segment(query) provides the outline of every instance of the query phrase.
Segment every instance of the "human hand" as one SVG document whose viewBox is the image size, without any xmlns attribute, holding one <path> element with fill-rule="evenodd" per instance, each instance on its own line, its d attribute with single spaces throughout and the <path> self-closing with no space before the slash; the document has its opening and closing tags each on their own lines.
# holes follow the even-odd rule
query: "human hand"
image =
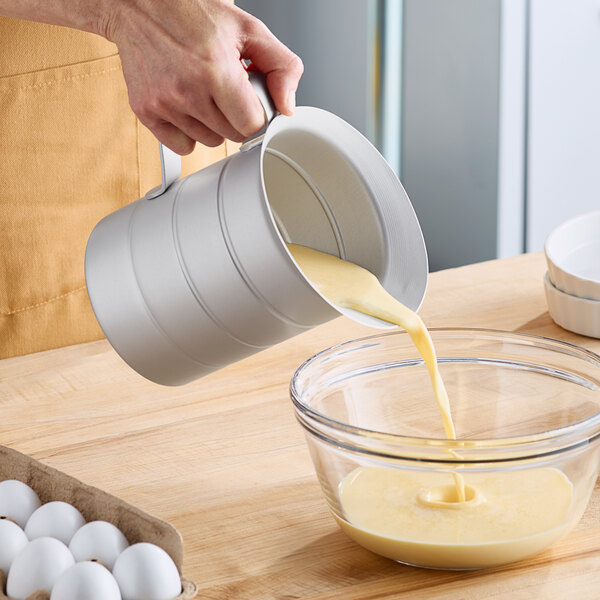
<svg viewBox="0 0 600 600">
<path fill-rule="evenodd" d="M 257 69 L 266 74 L 267 86 L 278 111 L 291 116 L 295 107 L 295 92 L 304 68 L 301 60 L 275 37 L 262 22 L 225 0 L 117 0 L 101 25 L 101 33 L 118 45 L 131 107 L 141 121 L 164 144 L 179 154 L 189 154 L 197 141 L 211 147 L 221 144 L 225 138 L 239 142 L 260 130 L 264 124 L 264 111 L 248 79 L 242 59 L 249 59 Z"/>
</svg>

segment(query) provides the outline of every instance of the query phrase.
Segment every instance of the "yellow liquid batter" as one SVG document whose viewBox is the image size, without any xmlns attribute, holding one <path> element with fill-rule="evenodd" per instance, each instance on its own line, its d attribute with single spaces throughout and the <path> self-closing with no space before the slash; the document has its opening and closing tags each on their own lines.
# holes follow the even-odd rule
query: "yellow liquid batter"
<svg viewBox="0 0 600 600">
<path fill-rule="evenodd" d="M 482 568 L 516 561 L 540 552 L 567 532 L 574 521 L 566 521 L 572 498 L 572 485 L 565 475 L 557 469 L 546 468 L 465 475 L 467 499 L 465 503 L 449 502 L 444 506 L 443 499 L 454 488 L 446 484 L 447 476 L 430 472 L 377 468 L 358 468 L 347 476 L 340 485 L 339 496 L 345 519 L 336 518 L 340 526 L 350 537 L 369 550 L 401 562 L 434 568 Z M 439 506 L 431 506 L 422 496 L 439 495 Z"/>
<path fill-rule="evenodd" d="M 515 561 L 540 551 L 564 534 L 574 522 L 566 520 L 572 498 L 572 485 L 565 475 L 557 469 L 547 468 L 467 474 L 466 478 L 453 472 L 454 484 L 449 484 L 448 473 L 365 467 L 360 467 L 349 474 L 340 484 L 339 497 L 344 517 L 333 514 L 343 530 L 361 545 L 377 553 L 402 562 L 437 568 L 479 568 Z M 303 246 L 287 244 L 297 264 L 322 295 L 335 305 L 355 310 L 400 326 L 407 331 L 427 367 L 447 438 L 456 439 L 448 397 L 438 369 L 435 350 L 428 332 L 420 317 L 388 294 L 373 274 L 360 266 Z"/>
<path fill-rule="evenodd" d="M 349 308 L 397 325 L 406 330 L 424 361 L 430 377 L 435 398 L 439 408 L 445 432 L 448 439 L 456 439 L 454 424 L 451 415 L 448 396 L 442 379 L 438 369 L 436 353 L 428 331 L 420 317 L 386 292 L 376 277 L 367 270 L 355 264 L 301 245 L 288 244 L 288 249 L 303 272 L 325 298 L 337 306 Z M 455 481 L 456 491 L 459 501 L 465 501 L 464 483 L 461 474 L 452 473 Z"/>
</svg>

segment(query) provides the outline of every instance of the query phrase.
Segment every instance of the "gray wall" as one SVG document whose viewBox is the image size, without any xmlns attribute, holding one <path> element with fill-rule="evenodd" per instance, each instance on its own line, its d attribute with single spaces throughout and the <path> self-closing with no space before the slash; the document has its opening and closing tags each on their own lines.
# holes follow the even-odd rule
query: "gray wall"
<svg viewBox="0 0 600 600">
<path fill-rule="evenodd" d="M 422 226 L 430 258 L 430 269 L 435 270 L 495 258 L 497 238 L 498 134 L 500 47 L 500 0 L 404 0 L 402 160 L 401 167 L 402 181 L 413 203 Z"/>
<path fill-rule="evenodd" d="M 236 5 L 262 20 L 280 40 L 300 56 L 306 68 L 297 95 L 297 105 L 317 106 L 337 114 L 372 139 L 374 134 L 373 114 L 374 110 L 375 81 L 371 77 L 375 54 L 376 0 L 236 0 Z"/>
<path fill-rule="evenodd" d="M 397 170 L 398 154 L 385 149 L 386 132 L 392 145 L 401 129 L 400 176 L 418 215 L 427 244 L 431 271 L 494 258 L 497 252 L 498 211 L 499 113 L 501 0 L 237 0 L 237 5 L 263 20 L 277 36 L 303 59 L 306 68 L 298 93 L 298 103 L 322 107 L 339 115 L 381 145 Z M 386 77 L 402 78 L 401 98 L 386 106 L 381 100 L 386 97 Z M 377 41 L 393 49 L 397 70 L 390 70 L 389 56 L 380 63 L 377 54 Z M 391 111 L 401 112 L 401 127 L 392 124 Z M 390 27 L 388 8 L 401 13 Z M 402 39 L 401 47 L 393 37 L 395 28 Z M 385 123 L 376 123 L 383 114 Z"/>
</svg>

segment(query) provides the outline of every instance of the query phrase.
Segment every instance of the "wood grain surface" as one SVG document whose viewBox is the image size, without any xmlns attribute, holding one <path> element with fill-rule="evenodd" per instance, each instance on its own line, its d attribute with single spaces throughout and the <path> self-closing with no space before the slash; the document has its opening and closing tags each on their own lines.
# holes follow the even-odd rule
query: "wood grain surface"
<svg viewBox="0 0 600 600">
<path fill-rule="evenodd" d="M 307 357 L 330 345 L 373 332 L 342 317 L 182 388 L 164 388 L 144 380 L 125 365 L 104 340 L 0 361 L 0 443 L 17 449 L 121 498 L 175 525 L 183 535 L 185 548 L 184 573 L 198 585 L 202 599 L 320 600 L 342 598 L 347 600 L 404 599 L 560 599 L 597 600 L 600 596 L 600 489 L 598 485 L 581 523 L 567 538 L 537 557 L 502 568 L 473 572 L 431 571 L 402 566 L 360 548 L 339 530 L 326 506 L 288 396 L 288 384 L 293 371 Z M 556 326 L 547 313 L 542 280 L 545 269 L 543 254 L 533 254 L 433 273 L 421 315 L 428 326 L 486 327 L 529 332 L 566 340 L 600 353 L 600 341 L 574 335 Z"/>
</svg>

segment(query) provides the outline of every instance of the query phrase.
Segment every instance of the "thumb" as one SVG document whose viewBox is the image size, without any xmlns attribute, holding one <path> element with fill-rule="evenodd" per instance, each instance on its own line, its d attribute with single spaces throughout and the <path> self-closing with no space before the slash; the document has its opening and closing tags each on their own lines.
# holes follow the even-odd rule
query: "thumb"
<svg viewBox="0 0 600 600">
<path fill-rule="evenodd" d="M 286 115 L 293 114 L 295 107 L 295 93 L 304 69 L 301 59 L 276 38 L 265 25 L 261 23 L 246 37 L 242 52 L 242 58 L 250 59 L 254 67 L 265 74 L 268 88 L 274 103 L 278 111 Z"/>
</svg>

